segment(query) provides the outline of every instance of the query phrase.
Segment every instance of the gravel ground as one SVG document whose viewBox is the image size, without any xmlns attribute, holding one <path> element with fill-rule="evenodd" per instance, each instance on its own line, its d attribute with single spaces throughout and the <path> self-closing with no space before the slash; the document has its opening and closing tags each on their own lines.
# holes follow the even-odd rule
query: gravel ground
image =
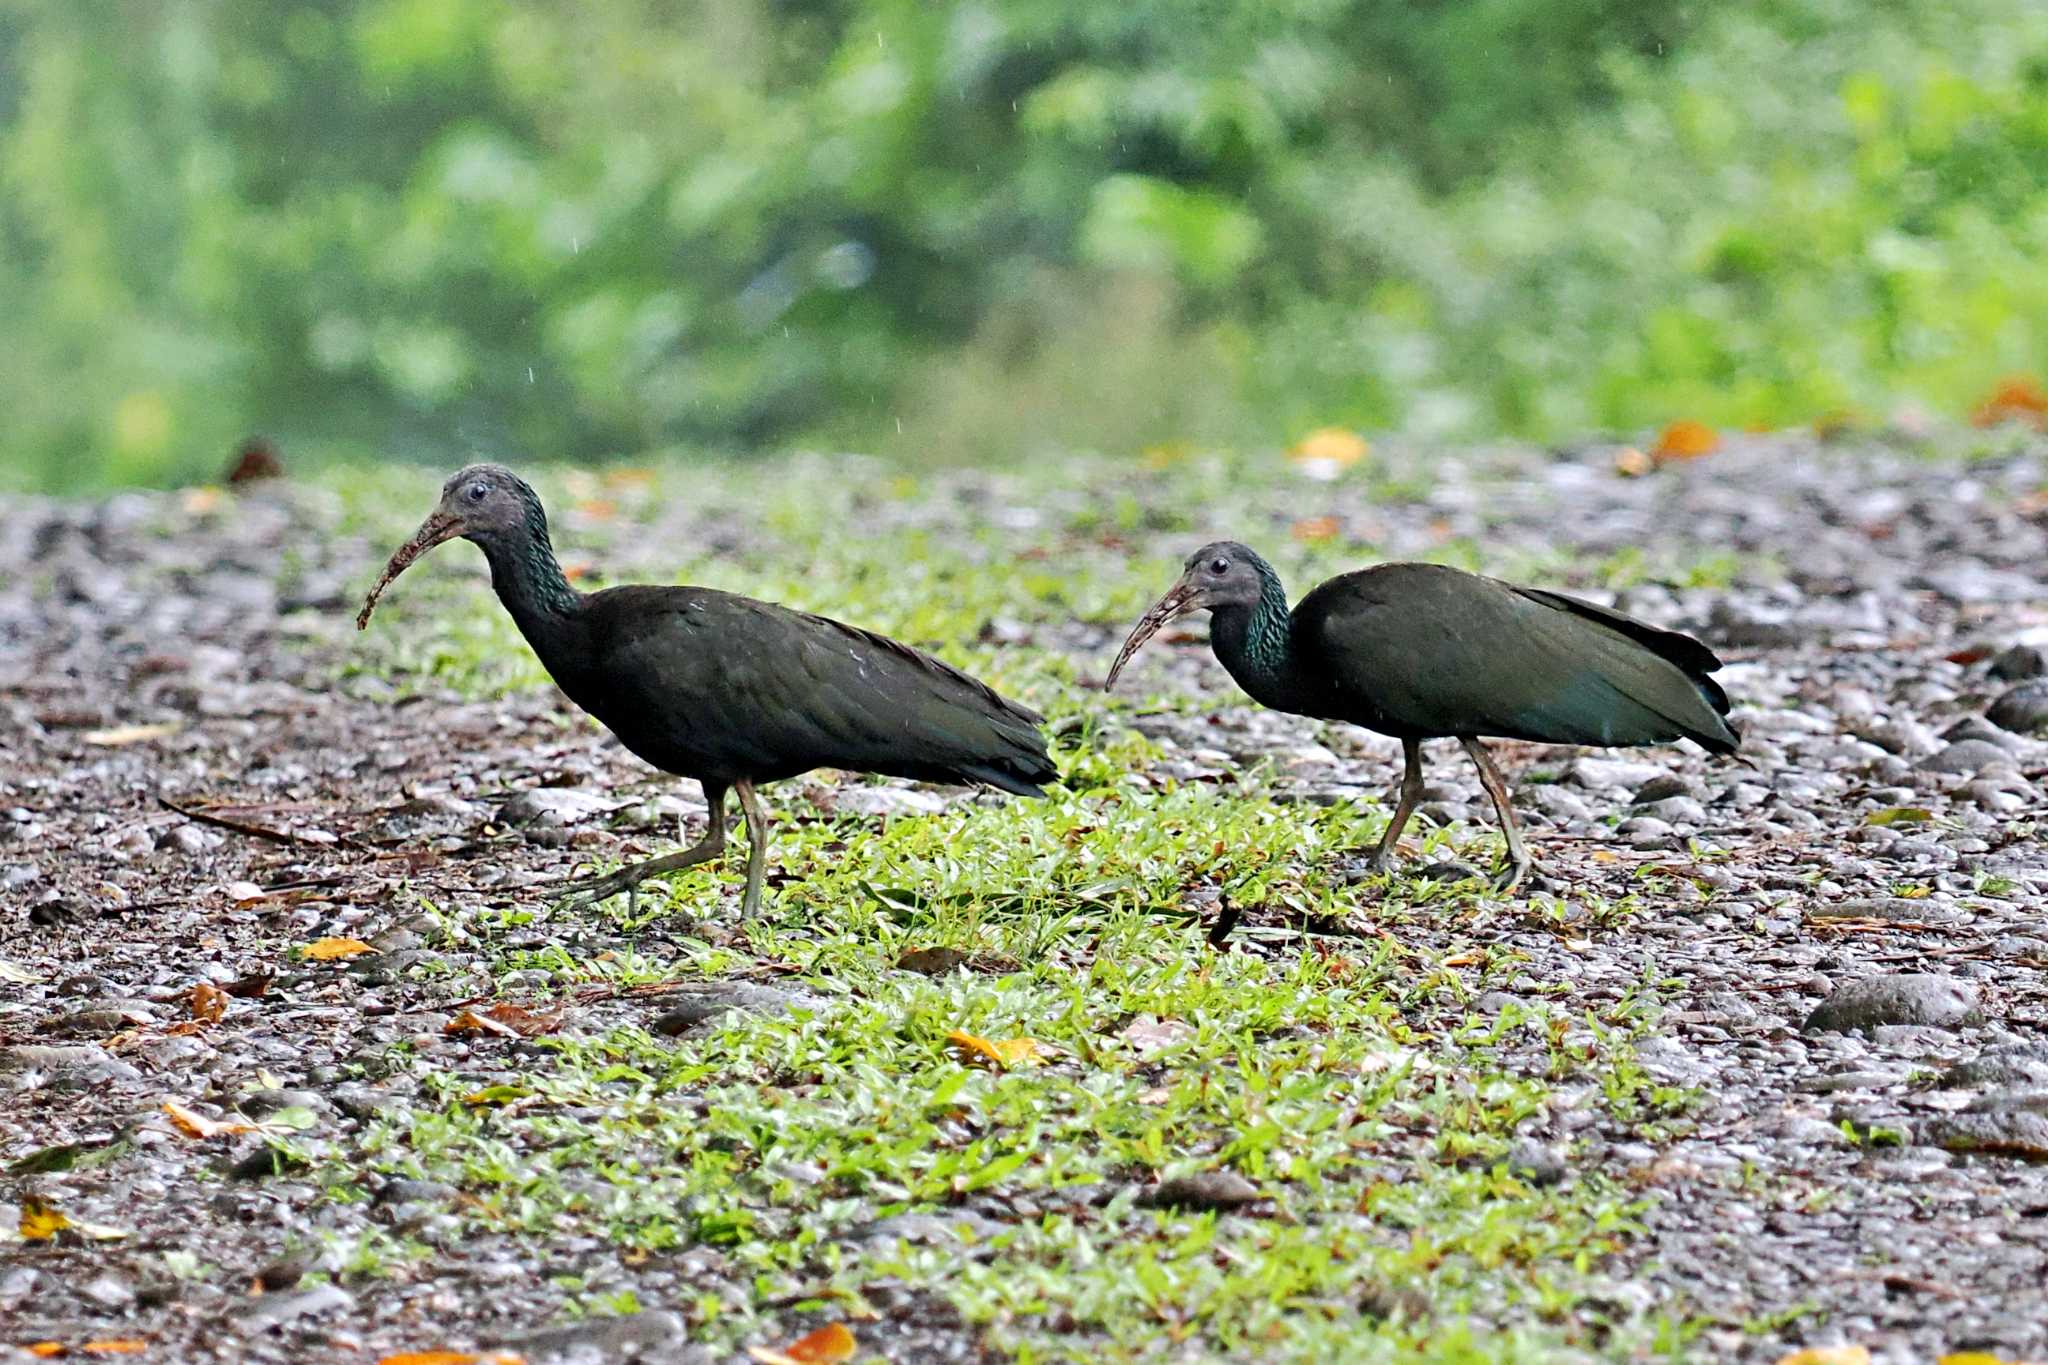
<svg viewBox="0 0 2048 1365">
<path fill-rule="evenodd" d="M 1280 502 L 1334 519 L 1316 530 L 1404 557 L 1470 537 L 1490 565 L 1584 562 L 1652 546 L 1652 564 L 1718 564 L 1702 586 L 1631 585 L 1619 605 L 1715 644 L 1745 737 L 1741 759 L 1501 745 L 1547 886 L 1575 895 L 1561 924 L 1495 899 L 1476 928 L 1524 967 L 1472 1003 L 1481 1014 L 1527 998 L 1579 1015 L 1652 988 L 1663 1011 L 1637 1053 L 1657 1080 L 1704 1095 L 1690 1122 L 1658 1142 L 1606 1130 L 1566 1097 L 1525 1127 L 1522 1162 L 1537 1180 L 1598 1167 L 1641 1188 L 1642 1230 L 1612 1274 L 1621 1308 L 1668 1307 L 1714 1320 L 1692 1347 L 1703 1359 L 1770 1359 L 1801 1343 L 1853 1341 L 1896 1363 L 1968 1348 L 2048 1355 L 2048 1038 L 2043 1035 L 2048 855 L 2039 835 L 2048 717 L 2048 451 L 2036 442 L 1964 458 L 1758 437 L 1694 464 L 1622 479 L 1609 450 L 1473 452 L 1443 463 L 1409 500 L 1376 501 L 1363 484 L 1299 482 Z M 536 1267 L 519 1247 L 482 1238 L 401 1285 L 362 1287 L 339 1265 L 276 1262 L 298 1229 L 431 1224 L 439 1192 L 387 1187 L 344 1205 L 275 1156 L 298 1142 L 316 1158 L 417 1089 L 373 1059 L 404 1039 L 441 1040 L 450 1015 L 494 987 L 401 896 L 516 907 L 576 858 L 667 846 L 681 800 L 540 688 L 481 703 L 343 673 L 346 619 L 384 552 L 319 489 L 281 485 L 249 495 L 128 494 L 93 503 L 27 500 L 0 521 L 0 1157 L 0 1200 L 41 1201 L 132 1237 L 0 1244 L 0 1360 L 32 1341 L 146 1337 L 180 1360 L 356 1360 L 457 1335 L 543 1359 L 691 1359 L 660 1280 L 635 1280 L 647 1312 L 560 1327 L 530 1283 L 575 1269 L 596 1239 L 564 1236 Z M 1182 781 L 1262 758 L 1300 800 L 1380 799 L 1398 772 L 1393 742 L 1242 705 L 1207 652 L 1188 640 L 1141 655 L 1135 677 L 1234 701 L 1137 717 Z M 960 474 L 877 518 L 878 529 L 963 535 L 1000 505 L 1019 546 L 1038 522 L 996 478 Z M 907 1294 L 862 1340 L 894 1361 L 977 1359 L 982 1350 L 944 1304 Z M 1471 769 L 1446 745 L 1433 756 L 1426 820 L 1470 826 L 1470 861 L 1488 856 L 1490 815 Z M 615 577 L 662 572 L 663 547 L 746 535 L 685 508 L 606 558 Z M 1127 622 L 1086 620 L 1032 638 L 1097 682 Z M 593 987 L 575 1002 L 584 1029 L 655 1019 L 680 997 Z M 1199 532 L 1131 531 L 1123 548 L 1168 576 Z M 326 936 L 367 939 L 377 955 L 341 965 L 296 961 L 285 950 Z M 557 917 L 532 933 L 594 956 L 618 944 Z M 195 1140 L 164 1100 L 207 1118 L 268 1124 Z M 1246 951 L 1289 951 L 1287 926 L 1249 921 L 1237 931 Z M 1450 942 L 1447 928 L 1410 916 L 1390 929 L 1418 949 Z M 1283 540 L 1287 521 L 1271 507 L 1226 532 Z M 1171 502 L 1171 476 L 1146 476 L 1130 493 L 1145 505 Z M 180 1279 L 180 1250 L 231 1273 Z M 1046 496 L 1048 520 L 1100 490 Z M 1585 907 L 1627 904 L 1613 923 Z"/>
</svg>

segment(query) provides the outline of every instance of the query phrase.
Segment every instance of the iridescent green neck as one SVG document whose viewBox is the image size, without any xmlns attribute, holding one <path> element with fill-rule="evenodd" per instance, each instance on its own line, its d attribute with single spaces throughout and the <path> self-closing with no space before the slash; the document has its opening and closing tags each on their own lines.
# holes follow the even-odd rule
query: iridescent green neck
<svg viewBox="0 0 2048 1365">
<path fill-rule="evenodd" d="M 1279 709 L 1292 709 L 1299 691 L 1291 614 L 1284 586 L 1271 566 L 1254 556 L 1251 562 L 1261 579 L 1261 594 L 1255 605 L 1225 606 L 1212 610 L 1212 646 L 1217 657 L 1242 688 L 1262 704 Z"/>
<path fill-rule="evenodd" d="M 526 523 L 518 532 L 479 541 L 491 565 L 494 588 L 511 615 L 523 628 L 543 618 L 564 616 L 578 610 L 582 596 L 571 586 L 553 551 L 545 513 L 536 497 L 528 503 Z"/>
</svg>

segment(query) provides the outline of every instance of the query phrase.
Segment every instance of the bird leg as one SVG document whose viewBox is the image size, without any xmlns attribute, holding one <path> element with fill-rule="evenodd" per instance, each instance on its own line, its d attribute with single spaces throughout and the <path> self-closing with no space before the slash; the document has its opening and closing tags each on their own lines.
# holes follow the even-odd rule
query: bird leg
<svg viewBox="0 0 2048 1365">
<path fill-rule="evenodd" d="M 752 918 L 759 910 L 764 875 L 768 836 L 768 823 L 766 813 L 752 782 L 741 778 L 734 785 L 744 812 L 750 840 L 747 882 L 742 908 L 742 919 Z"/>
<path fill-rule="evenodd" d="M 1389 870 L 1398 837 L 1420 800 L 1424 784 L 1420 740 L 1402 739 L 1404 771 L 1400 784 L 1396 804 L 1385 831 L 1369 863 L 1374 871 L 1383 872 Z"/>
<path fill-rule="evenodd" d="M 1507 784 L 1482 744 L 1473 736 L 1459 736 L 1459 742 L 1478 768 L 1482 784 L 1494 804 L 1503 829 L 1508 855 L 1508 865 L 1495 879 L 1494 888 L 1503 895 L 1512 893 L 1530 870 L 1532 861 L 1521 840 L 1511 805 Z"/>
<path fill-rule="evenodd" d="M 598 903 L 623 891 L 635 900 L 629 904 L 629 914 L 637 910 L 637 886 L 643 881 L 707 861 L 719 854 L 724 847 L 726 828 L 724 803 L 726 787 L 707 783 L 703 788 L 710 814 L 707 833 L 699 843 L 680 852 L 631 865 L 610 874 L 572 881 L 566 888 L 565 905 L 576 906 Z"/>
</svg>

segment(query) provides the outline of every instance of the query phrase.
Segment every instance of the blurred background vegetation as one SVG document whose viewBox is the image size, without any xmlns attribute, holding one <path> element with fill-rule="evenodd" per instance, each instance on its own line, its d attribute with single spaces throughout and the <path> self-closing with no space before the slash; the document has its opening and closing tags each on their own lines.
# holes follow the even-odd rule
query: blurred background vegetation
<svg viewBox="0 0 2048 1365">
<path fill-rule="evenodd" d="M 2048 369 L 2048 8 L 2033 0 L 1245 0 L 342 0 L 240 5 L 221 0 L 0 1 L 0 482 L 58 488 L 215 476 L 242 435 L 269 432 L 293 462 L 354 455 L 591 459 L 668 447 L 729 453 L 812 442 L 928 460 L 1015 457 L 1052 444 L 1127 453 L 1160 443 L 1282 442 L 1327 423 L 1455 439 L 1629 431 L 1683 416 L 1719 425 L 1783 425 L 1910 404 L 1958 416 L 2001 374 Z"/>
</svg>

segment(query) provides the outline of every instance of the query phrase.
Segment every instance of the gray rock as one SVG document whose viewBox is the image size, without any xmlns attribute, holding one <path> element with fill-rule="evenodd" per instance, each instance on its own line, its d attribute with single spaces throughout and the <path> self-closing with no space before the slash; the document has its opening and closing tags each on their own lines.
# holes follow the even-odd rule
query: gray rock
<svg viewBox="0 0 2048 1365">
<path fill-rule="evenodd" d="M 1676 797 L 1688 797 L 1696 794 L 1693 785 L 1685 779 L 1674 774 L 1663 773 L 1640 785 L 1633 794 L 1632 803 L 1638 806 L 1645 806 Z"/>
<path fill-rule="evenodd" d="M 1921 1144 L 1950 1151 L 2011 1156 L 2030 1161 L 2048 1160 L 2048 1115 L 2026 1110 L 1962 1113 L 1934 1118 L 1921 1125 L 1915 1135 Z"/>
<path fill-rule="evenodd" d="M 1987 710 L 1985 719 L 2004 730 L 2020 734 L 2035 734 L 2048 727 L 2048 678 L 2036 678 L 2011 688 L 1997 698 Z"/>
<path fill-rule="evenodd" d="M 350 1309 L 355 1306 L 355 1297 L 331 1282 L 307 1289 L 265 1294 L 234 1303 L 229 1310 L 247 1330 L 266 1331 L 297 1320 Z"/>
<path fill-rule="evenodd" d="M 523 1357 L 531 1365 L 630 1365 L 634 1362 L 661 1362 L 665 1365 L 686 1365 L 716 1359 L 707 1349 L 687 1345 L 687 1329 L 680 1315 L 663 1309 L 636 1313 L 593 1318 L 492 1343 L 492 1349 L 509 1351 Z"/>
<path fill-rule="evenodd" d="M 589 822 L 612 811 L 615 803 L 598 793 L 578 788 L 540 787 L 518 793 L 499 806 L 498 817 L 505 824 L 517 826 L 536 824 L 565 825 Z"/>
<path fill-rule="evenodd" d="M 1599 790 L 1614 789 L 1634 790 L 1665 774 L 1665 770 L 1656 764 L 1618 759 L 1597 758 L 1581 756 L 1572 760 L 1564 779 L 1581 787 Z"/>
<path fill-rule="evenodd" d="M 1560 1183 L 1569 1172 L 1569 1166 L 1562 1154 L 1550 1147 L 1530 1139 L 1523 1139 L 1514 1143 L 1507 1156 L 1507 1167 L 1510 1174 L 1533 1185 L 1546 1186 Z"/>
<path fill-rule="evenodd" d="M 833 809 L 842 814 L 869 816 L 926 815 L 942 812 L 945 807 L 944 798 L 934 792 L 908 787 L 864 785 L 841 788 L 832 797 Z"/>
<path fill-rule="evenodd" d="M 1966 917 L 1953 906 L 1926 898 L 1880 897 L 1857 899 L 1808 907 L 1804 917 L 1809 924 L 1838 920 L 1874 920 L 1895 923 L 1918 923 L 1936 925 L 1952 925 L 1960 922 Z"/>
<path fill-rule="evenodd" d="M 1994 679 L 2010 681 L 2048 677 L 2048 655 L 2034 645 L 2015 644 L 1994 657 L 1988 667 L 1988 675 Z"/>
<path fill-rule="evenodd" d="M 1942 1077 L 1940 1084 L 1945 1088 L 1979 1089 L 1997 1087 L 2048 1086 L 2048 1043 L 2003 1044 L 1987 1048 L 1975 1057 L 1955 1064 Z"/>
<path fill-rule="evenodd" d="M 2012 766 L 2012 757 L 2001 747 L 1984 740 L 1969 739 L 1954 743 L 1920 761 L 1916 766 L 1917 771 L 1974 775 L 1994 766 Z"/>
<path fill-rule="evenodd" d="M 1841 986 L 1809 1015 L 1803 1026 L 1803 1032 L 1869 1033 L 1885 1025 L 1918 1025 L 1949 1029 L 1981 1020 L 1975 987 L 1951 977 L 1928 974 L 1903 973 L 1869 977 Z"/>
<path fill-rule="evenodd" d="M 670 997 L 674 1002 L 652 1025 L 654 1033 L 672 1036 L 694 1029 L 733 1011 L 761 1014 L 778 1014 L 797 1008 L 816 1010 L 826 1007 L 829 1002 L 813 993 L 738 982 L 707 981 L 687 988 Z"/>
<path fill-rule="evenodd" d="M 1137 1201 L 1140 1206 L 1196 1211 L 1209 1210 L 1232 1210 L 1257 1202 L 1263 1197 L 1257 1186 L 1239 1174 L 1225 1170 L 1198 1172 L 1168 1179 L 1146 1191 Z"/>
</svg>

